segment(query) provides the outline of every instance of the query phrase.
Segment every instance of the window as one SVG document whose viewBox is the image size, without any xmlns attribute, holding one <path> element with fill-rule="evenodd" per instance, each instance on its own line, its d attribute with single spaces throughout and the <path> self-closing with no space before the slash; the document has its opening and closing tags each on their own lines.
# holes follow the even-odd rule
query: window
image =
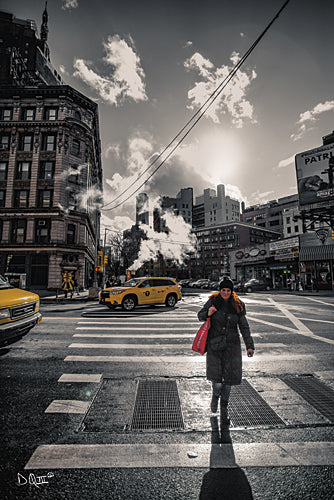
<svg viewBox="0 0 334 500">
<path fill-rule="evenodd" d="M 15 176 L 16 179 L 25 180 L 29 180 L 31 176 L 31 162 L 18 162 L 17 166 L 16 177 Z"/>
<path fill-rule="evenodd" d="M 81 121 L 81 115 L 78 111 L 74 111 L 74 118 L 77 120 Z"/>
<path fill-rule="evenodd" d="M 75 225 L 73 224 L 68 224 L 67 229 L 67 235 L 66 240 L 67 244 L 74 244 L 75 242 Z"/>
<path fill-rule="evenodd" d="M 31 134 L 22 134 L 20 135 L 19 144 L 19 150 L 26 151 L 32 151 L 33 147 L 33 135 Z"/>
<path fill-rule="evenodd" d="M 15 190 L 14 193 L 14 207 L 17 208 L 27 208 L 28 206 L 29 194 L 29 190 Z"/>
<path fill-rule="evenodd" d="M 17 219 L 12 222 L 12 243 L 17 243 L 21 244 L 25 242 L 26 238 L 26 231 L 27 221 L 24 219 Z"/>
<path fill-rule="evenodd" d="M 36 220 L 35 233 L 35 239 L 36 243 L 49 243 L 50 241 L 50 229 L 51 223 L 50 219 L 38 219 Z"/>
<path fill-rule="evenodd" d="M 11 121 L 12 119 L 12 109 L 10 108 L 2 108 L 0 112 L 0 120 L 5 121 Z"/>
<path fill-rule="evenodd" d="M 71 191 L 68 195 L 68 208 L 71 210 L 76 210 L 77 208 L 77 200 L 75 192 Z"/>
<path fill-rule="evenodd" d="M 287 227 L 287 234 L 290 234 L 291 232 L 291 227 Z"/>
<path fill-rule="evenodd" d="M 41 179 L 48 180 L 52 180 L 54 177 L 55 167 L 55 163 L 50 161 L 44 161 L 46 162 L 41 162 L 40 167 L 39 178 Z"/>
<path fill-rule="evenodd" d="M 0 190 L 0 207 L 5 207 L 5 203 L 6 191 L 4 190 Z"/>
<path fill-rule="evenodd" d="M 71 169 L 70 170 L 70 174 L 68 177 L 68 181 L 77 184 L 79 184 L 79 173 L 77 172 L 78 168 L 78 165 L 72 165 Z"/>
<path fill-rule="evenodd" d="M 58 119 L 58 108 L 46 108 L 45 110 L 44 117 L 45 115 L 45 120 L 54 121 Z"/>
<path fill-rule="evenodd" d="M 299 227 L 297 224 L 295 227 L 295 232 L 298 233 L 299 231 Z"/>
<path fill-rule="evenodd" d="M 10 140 L 10 136 L 7 134 L 2 134 L 0 137 L 0 150 L 4 150 L 7 151 L 9 150 Z"/>
<path fill-rule="evenodd" d="M 55 151 L 56 147 L 56 135 L 54 134 L 43 134 L 42 139 L 42 150 L 47 151 Z"/>
<path fill-rule="evenodd" d="M 7 162 L 0 162 L 0 180 L 6 180 L 7 178 L 7 170 L 8 166 Z"/>
<path fill-rule="evenodd" d="M 75 155 L 79 155 L 80 153 L 80 141 L 76 139 L 72 139 L 71 152 L 71 153 Z"/>
<path fill-rule="evenodd" d="M 3 226 L 3 222 L 4 221 L 0 220 L 0 243 L 2 240 Z"/>
<path fill-rule="evenodd" d="M 286 224 L 290 224 L 290 219 L 291 221 L 290 217 L 286 217 Z"/>
<path fill-rule="evenodd" d="M 22 111 L 22 119 L 26 121 L 34 121 L 35 119 L 35 108 L 23 108 Z"/>
<path fill-rule="evenodd" d="M 43 208 L 48 208 L 52 206 L 53 192 L 52 190 L 39 190 L 38 193 L 38 207 Z"/>
</svg>

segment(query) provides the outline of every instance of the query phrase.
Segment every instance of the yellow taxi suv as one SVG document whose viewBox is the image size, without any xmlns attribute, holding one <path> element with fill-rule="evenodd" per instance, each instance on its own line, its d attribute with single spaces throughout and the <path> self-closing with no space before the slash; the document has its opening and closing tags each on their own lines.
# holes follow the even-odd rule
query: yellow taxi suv
<svg viewBox="0 0 334 500">
<path fill-rule="evenodd" d="M 178 301 L 182 298 L 181 287 L 174 278 L 160 277 L 142 277 L 131 279 L 125 282 L 123 286 L 106 288 L 100 293 L 99 302 L 107 306 L 112 309 L 120 305 L 124 311 L 133 311 L 137 305 L 165 304 L 168 307 L 174 307 Z"/>
<path fill-rule="evenodd" d="M 39 311 L 40 302 L 38 294 L 12 287 L 6 279 L 0 276 L 0 347 L 3 347 L 19 340 L 30 331 L 30 329 L 41 322 L 42 317 Z"/>
</svg>

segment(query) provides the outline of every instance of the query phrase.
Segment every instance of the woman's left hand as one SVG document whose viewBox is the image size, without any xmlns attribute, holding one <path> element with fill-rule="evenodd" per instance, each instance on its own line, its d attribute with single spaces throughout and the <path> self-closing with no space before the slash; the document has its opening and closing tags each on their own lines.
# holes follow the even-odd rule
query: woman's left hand
<svg viewBox="0 0 334 500">
<path fill-rule="evenodd" d="M 253 357 L 254 351 L 254 350 L 250 348 L 248 349 L 247 350 L 247 356 L 249 357 Z"/>
</svg>

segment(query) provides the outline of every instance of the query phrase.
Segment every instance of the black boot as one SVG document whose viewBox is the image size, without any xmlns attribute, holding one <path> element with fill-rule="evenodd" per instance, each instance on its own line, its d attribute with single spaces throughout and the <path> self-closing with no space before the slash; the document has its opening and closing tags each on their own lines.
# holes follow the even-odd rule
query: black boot
<svg viewBox="0 0 334 500">
<path fill-rule="evenodd" d="M 211 407 L 211 412 L 216 414 L 218 407 L 219 396 L 212 394 Z"/>
<path fill-rule="evenodd" d="M 229 404 L 225 401 L 222 401 L 221 399 L 220 409 L 220 413 L 221 427 L 222 429 L 228 427 L 229 427 L 231 421 L 228 415 L 227 404 Z"/>
</svg>

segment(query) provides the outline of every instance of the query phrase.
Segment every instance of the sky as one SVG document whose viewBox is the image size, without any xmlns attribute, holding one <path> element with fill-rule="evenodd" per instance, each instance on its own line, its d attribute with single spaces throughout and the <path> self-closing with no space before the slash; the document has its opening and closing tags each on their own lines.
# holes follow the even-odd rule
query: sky
<svg viewBox="0 0 334 500">
<path fill-rule="evenodd" d="M 104 186 L 103 222 L 116 229 L 127 229 L 135 219 L 135 190 L 147 192 L 154 199 L 163 195 L 175 197 L 181 188 L 193 187 L 195 196 L 202 194 L 204 189 L 224 183 L 227 194 L 244 202 L 248 206 L 297 193 L 294 158 L 297 153 L 321 146 L 323 137 L 334 130 L 333 112 L 334 108 L 332 46 L 334 3 L 328 0 L 291 0 L 227 86 L 223 90 L 174 151 L 172 147 L 166 148 L 236 65 L 284 4 L 284 0 L 140 0 L 94 0 L 49 0 L 47 6 L 49 17 L 49 44 L 51 61 L 66 83 L 98 103 Z M 15 17 L 35 20 L 39 31 L 45 2 L 37 0 L 0 0 L 0 8 L 13 13 Z"/>
</svg>

